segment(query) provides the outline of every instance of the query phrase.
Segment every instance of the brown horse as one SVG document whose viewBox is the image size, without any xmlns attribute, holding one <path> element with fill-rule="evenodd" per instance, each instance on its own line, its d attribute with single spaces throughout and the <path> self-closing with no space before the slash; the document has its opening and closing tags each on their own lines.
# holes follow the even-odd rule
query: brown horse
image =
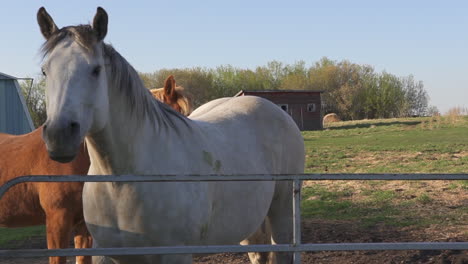
<svg viewBox="0 0 468 264">
<path fill-rule="evenodd" d="M 20 227 L 46 224 L 47 244 L 48 249 L 59 248 L 67 248 L 71 237 L 74 230 L 74 240 L 76 248 L 87 248 L 91 246 L 92 241 L 83 219 L 82 198 L 83 183 L 72 182 L 68 183 L 24 183 L 15 186 L 6 193 L 0 201 L 0 227 Z M 41 137 L 43 127 L 41 127 L 28 134 L 18 136 L 5 134 L 0 134 L 0 185 L 20 175 L 55 175 L 78 174 L 87 174 L 90 163 L 86 148 L 81 147 L 80 152 L 75 160 L 67 164 L 58 163 L 49 159 L 45 145 Z M 66 259 L 62 257 L 50 257 L 50 263 L 66 263 Z M 77 257 L 77 263 L 91 263 L 91 257 Z"/>
<path fill-rule="evenodd" d="M 46 224 L 47 244 L 48 249 L 59 248 L 67 248 L 72 235 L 74 233 L 75 248 L 91 248 L 92 240 L 84 222 L 82 203 L 82 195 L 83 183 L 70 182 L 68 183 L 24 183 L 15 186 L 6 193 L 0 201 L 0 227 L 21 227 Z M 41 127 L 28 134 L 18 136 L 0 133 L 0 185 L 16 177 L 24 175 L 65 175 L 72 174 L 76 175 L 87 174 L 90 163 L 86 148 L 82 145 L 79 155 L 70 163 L 59 163 L 49 159 L 45 145 L 41 137 L 43 127 Z M 166 81 L 164 87 L 158 92 L 158 96 L 163 96 L 165 102 L 177 111 L 188 114 L 191 110 L 187 98 L 176 89 L 174 77 L 170 76 Z M 50 257 L 49 264 L 61 264 L 66 263 L 66 257 Z M 77 263 L 84 264 L 91 263 L 91 257 L 81 257 L 76 258 Z"/>
<path fill-rule="evenodd" d="M 188 99 L 184 94 L 184 88 L 180 86 L 176 86 L 176 83 L 174 78 L 171 74 L 165 81 L 164 87 L 162 88 L 151 89 L 151 92 L 156 99 L 167 104 L 177 111 L 187 116 L 191 113 L 191 107 L 190 103 Z"/>
</svg>

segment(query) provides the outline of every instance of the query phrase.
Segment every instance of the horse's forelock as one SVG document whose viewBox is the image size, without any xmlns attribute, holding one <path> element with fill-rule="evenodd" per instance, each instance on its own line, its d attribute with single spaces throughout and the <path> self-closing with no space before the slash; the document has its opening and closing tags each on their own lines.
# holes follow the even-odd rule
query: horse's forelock
<svg viewBox="0 0 468 264">
<path fill-rule="evenodd" d="M 71 38 L 88 52 L 92 53 L 97 42 L 97 38 L 96 33 L 90 25 L 79 25 L 77 26 L 71 26 L 62 28 L 50 37 L 42 46 L 41 50 L 44 57 L 51 53 L 58 44 L 69 36 Z"/>
</svg>

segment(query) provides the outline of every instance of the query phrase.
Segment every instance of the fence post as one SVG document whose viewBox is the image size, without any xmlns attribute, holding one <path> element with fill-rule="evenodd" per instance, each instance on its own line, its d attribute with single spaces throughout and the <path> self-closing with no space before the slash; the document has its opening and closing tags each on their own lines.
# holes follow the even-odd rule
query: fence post
<svg viewBox="0 0 468 264">
<path fill-rule="evenodd" d="M 293 225 L 293 245 L 296 247 L 301 245 L 301 213 L 300 209 L 301 193 L 301 181 L 297 179 L 293 181 L 293 216 L 294 220 Z M 301 262 L 301 252 L 299 251 L 295 251 L 294 254 L 294 264 L 300 264 Z"/>
</svg>

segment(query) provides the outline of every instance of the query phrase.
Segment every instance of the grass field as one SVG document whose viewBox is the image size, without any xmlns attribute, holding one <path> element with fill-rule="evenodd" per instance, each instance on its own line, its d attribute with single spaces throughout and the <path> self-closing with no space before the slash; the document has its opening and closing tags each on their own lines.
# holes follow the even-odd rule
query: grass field
<svg viewBox="0 0 468 264">
<path fill-rule="evenodd" d="M 0 228 L 0 248 L 3 247 L 14 248 L 23 244 L 22 241 L 35 236 L 45 236 L 45 226 L 31 226 L 33 227 L 19 228 Z"/>
<path fill-rule="evenodd" d="M 323 131 L 311 131 L 303 133 L 306 147 L 306 173 L 468 173 L 468 117 L 447 117 L 371 120 L 335 123 Z M 366 227 L 381 225 L 417 229 L 430 227 L 437 229 L 450 227 L 450 232 L 454 232 L 468 238 L 468 181 L 309 181 L 304 184 L 302 208 L 304 219 L 316 221 L 347 221 Z M 11 246 L 11 240 L 23 240 L 31 236 L 44 234 L 44 227 L 33 227 L 25 229 L 0 229 L 0 247 Z"/>
<path fill-rule="evenodd" d="M 303 133 L 307 151 L 306 162 L 306 172 L 311 173 L 468 173 L 468 117 L 433 117 L 425 118 L 371 120 L 348 122 L 340 122 L 332 124 L 325 131 L 311 131 Z M 415 228 L 433 226 L 453 226 L 468 236 L 468 181 L 312 181 L 305 183 L 303 194 L 303 216 L 307 219 L 352 221 L 367 226 L 382 224 L 396 226 L 411 226 Z"/>
<path fill-rule="evenodd" d="M 325 172 L 334 173 L 338 172 L 359 173 L 461 173 L 468 171 L 468 119 L 461 117 L 457 120 L 451 120 L 440 118 L 427 118 L 393 119 L 334 123 L 328 130 L 304 132 L 304 138 L 307 151 L 306 172 L 314 173 Z"/>
</svg>

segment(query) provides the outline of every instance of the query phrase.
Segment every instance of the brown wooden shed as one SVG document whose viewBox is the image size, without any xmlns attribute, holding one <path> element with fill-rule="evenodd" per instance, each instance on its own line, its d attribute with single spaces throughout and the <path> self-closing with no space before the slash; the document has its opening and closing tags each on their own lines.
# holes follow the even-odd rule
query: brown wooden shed
<svg viewBox="0 0 468 264">
<path fill-rule="evenodd" d="M 322 129 L 321 95 L 322 91 L 296 90 L 260 90 L 256 91 L 250 90 L 242 90 L 234 96 L 240 96 L 249 95 L 262 97 L 271 101 L 280 107 L 290 115 L 296 123 L 300 130 L 318 130 Z"/>
</svg>

